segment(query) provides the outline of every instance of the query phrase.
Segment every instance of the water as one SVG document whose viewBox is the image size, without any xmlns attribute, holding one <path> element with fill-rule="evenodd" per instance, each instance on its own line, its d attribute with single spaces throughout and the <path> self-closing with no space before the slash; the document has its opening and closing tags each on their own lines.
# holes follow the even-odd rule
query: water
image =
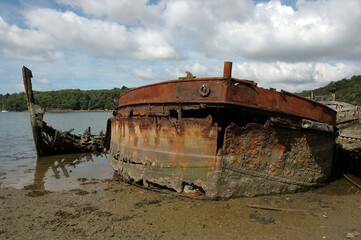
<svg viewBox="0 0 361 240">
<path fill-rule="evenodd" d="M 112 177 L 113 171 L 110 166 L 106 154 L 93 154 L 87 153 L 62 155 L 38 158 L 37 157 L 30 124 L 29 116 L 27 112 L 0 112 L 0 179 L 1 187 L 9 187 L 22 188 L 26 185 L 31 184 L 39 184 L 43 189 L 50 190 L 64 190 L 73 188 L 79 183 L 78 178 L 92 178 L 103 179 Z M 92 134 L 97 134 L 101 131 L 105 132 L 107 119 L 112 116 L 110 112 L 73 112 L 69 113 L 45 113 L 44 120 L 55 128 L 64 131 L 74 128 L 73 134 L 82 134 L 87 127 L 91 127 Z"/>
</svg>

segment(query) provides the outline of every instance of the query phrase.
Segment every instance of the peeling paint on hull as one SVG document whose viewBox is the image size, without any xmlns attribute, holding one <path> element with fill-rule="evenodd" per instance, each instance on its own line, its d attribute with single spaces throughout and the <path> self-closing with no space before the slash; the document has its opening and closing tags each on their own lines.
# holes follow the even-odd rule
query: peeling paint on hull
<svg viewBox="0 0 361 240">
<path fill-rule="evenodd" d="M 145 86 L 122 95 L 114 116 L 111 120 L 110 163 L 119 175 L 127 180 L 150 186 L 163 187 L 182 193 L 202 194 L 210 198 L 225 198 L 297 191 L 325 184 L 330 180 L 333 164 L 335 140 L 334 124 L 336 115 L 334 111 L 318 103 L 301 98 L 290 93 L 286 96 L 272 90 L 261 89 L 252 84 L 251 90 L 241 91 L 243 87 L 238 85 L 249 86 L 250 82 L 225 77 L 221 78 L 197 79 L 185 81 L 181 80 Z M 279 106 L 271 104 L 267 107 L 268 102 L 278 102 Z M 306 106 L 310 109 L 295 109 L 299 106 Z M 256 97 L 261 91 L 263 96 Z M 173 101 L 166 101 L 169 97 Z"/>
</svg>

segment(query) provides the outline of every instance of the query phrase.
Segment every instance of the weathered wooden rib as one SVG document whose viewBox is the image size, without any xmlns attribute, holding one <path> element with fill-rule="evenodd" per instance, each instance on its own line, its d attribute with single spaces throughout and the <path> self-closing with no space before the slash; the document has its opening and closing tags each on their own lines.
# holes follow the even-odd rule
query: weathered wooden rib
<svg viewBox="0 0 361 240">
<path fill-rule="evenodd" d="M 73 129 L 64 132 L 56 129 L 46 123 L 43 119 L 45 113 L 45 109 L 35 103 L 34 95 L 32 89 L 31 77 L 32 78 L 32 71 L 24 66 L 22 69 L 24 84 L 31 126 L 37 154 L 39 157 L 53 155 L 83 152 L 87 152 L 104 151 L 105 146 L 104 141 L 105 136 L 101 135 L 91 135 L 90 128 L 81 136 L 72 134 Z"/>
</svg>

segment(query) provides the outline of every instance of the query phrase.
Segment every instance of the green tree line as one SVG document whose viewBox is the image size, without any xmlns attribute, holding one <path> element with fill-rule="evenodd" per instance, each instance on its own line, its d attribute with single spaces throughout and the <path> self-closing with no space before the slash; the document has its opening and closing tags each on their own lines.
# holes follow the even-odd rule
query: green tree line
<svg viewBox="0 0 361 240">
<path fill-rule="evenodd" d="M 110 110 L 115 108 L 118 103 L 119 96 L 130 89 L 124 86 L 121 88 L 116 88 L 109 90 L 87 90 L 71 89 L 55 91 L 33 91 L 34 97 L 38 104 L 48 110 Z M 26 111 L 27 109 L 26 96 L 24 92 L 19 93 L 0 95 L 0 109 L 10 111 Z"/>
<path fill-rule="evenodd" d="M 344 102 L 349 103 L 355 105 L 361 105 L 361 75 L 357 75 L 359 76 L 354 76 L 349 79 L 344 78 L 344 79 L 335 82 L 331 82 L 327 85 L 323 87 L 311 90 L 304 91 L 298 94 L 305 97 L 310 97 L 312 91 L 314 94 L 314 96 L 324 96 L 331 95 L 334 91 L 336 99 L 336 101 Z"/>
</svg>

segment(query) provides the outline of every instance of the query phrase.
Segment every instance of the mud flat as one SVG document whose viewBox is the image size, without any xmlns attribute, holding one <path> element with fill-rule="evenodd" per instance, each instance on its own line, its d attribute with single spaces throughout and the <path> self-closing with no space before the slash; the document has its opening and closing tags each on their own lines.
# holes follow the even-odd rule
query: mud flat
<svg viewBox="0 0 361 240">
<path fill-rule="evenodd" d="M 241 198 L 224 201 L 217 201 L 192 199 L 173 194 L 152 191 L 134 186 L 114 179 L 104 180 L 79 178 L 80 187 L 66 191 L 57 192 L 41 191 L 37 185 L 28 185 L 22 190 L 10 188 L 0 187 L 0 239 L 361 239 L 361 194 L 355 187 L 345 180 L 341 179 L 323 188 L 308 192 L 250 198 Z"/>
</svg>

